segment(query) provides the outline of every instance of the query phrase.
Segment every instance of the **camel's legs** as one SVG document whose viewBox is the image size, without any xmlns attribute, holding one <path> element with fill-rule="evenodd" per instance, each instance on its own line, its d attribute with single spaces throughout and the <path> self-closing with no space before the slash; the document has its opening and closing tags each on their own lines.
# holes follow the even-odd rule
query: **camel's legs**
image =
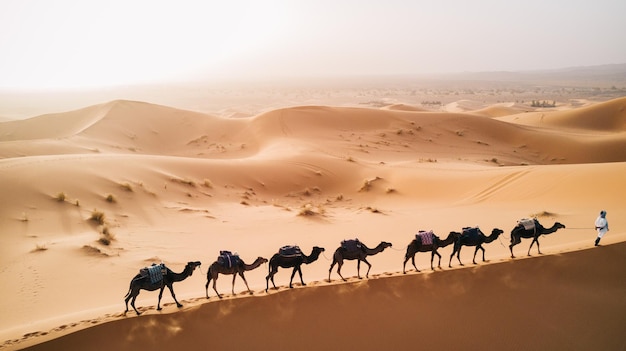
<svg viewBox="0 0 626 351">
<path fill-rule="evenodd" d="M 337 272 L 339 276 L 340 276 L 343 281 L 347 280 L 341 275 L 341 269 L 343 265 L 343 260 L 340 261 L 338 261 L 338 265 Z"/>
<path fill-rule="evenodd" d="M 535 237 L 531 243 L 531 244 L 528 251 L 528 256 L 530 256 L 530 252 L 532 247 L 535 242 L 537 243 L 538 253 L 541 254 L 540 249 L 539 243 L 538 241 L 538 237 Z"/>
<path fill-rule="evenodd" d="M 294 266 L 294 268 L 293 268 L 290 280 L 289 287 L 292 288 L 292 282 L 295 275 L 299 267 L 298 266 Z"/>
<path fill-rule="evenodd" d="M 211 279 L 211 277 L 208 273 L 207 276 L 207 283 L 205 285 L 206 298 L 208 299 L 209 297 L 208 293 L 208 289 Z"/>
<path fill-rule="evenodd" d="M 361 260 L 359 258 L 357 261 L 357 275 L 358 279 L 361 279 L 360 274 L 360 264 Z"/>
<path fill-rule="evenodd" d="M 333 256 L 333 261 L 330 266 L 329 271 L 328 281 L 330 282 L 331 280 L 331 273 L 333 268 L 338 262 Z M 338 268 L 338 273 L 340 269 L 341 268 Z M 339 274 L 341 277 L 340 273 Z"/>
<path fill-rule="evenodd" d="M 461 252 L 462 245 L 459 244 L 457 247 L 455 243 L 455 246 L 453 250 L 453 252 L 450 258 L 449 267 L 451 267 L 451 262 L 452 258 L 455 254 L 456 253 L 458 261 L 461 266 L 465 265 L 461 262 L 460 257 L 460 250 Z"/>
<path fill-rule="evenodd" d="M 415 252 L 411 258 L 412 264 L 417 272 L 421 272 L 420 271 L 416 266 L 415 261 Z"/>
<path fill-rule="evenodd" d="M 138 294 L 133 296 L 131 301 L 131 305 L 137 314 L 138 315 L 142 314 L 136 309 L 135 305 L 135 301 L 137 297 Z"/>
<path fill-rule="evenodd" d="M 434 255 L 437 255 L 438 257 L 438 265 L 439 269 L 441 266 L 440 261 L 441 263 L 441 255 L 435 250 L 433 250 L 431 256 L 431 270 L 434 270 L 433 265 Z"/>
<path fill-rule="evenodd" d="M 232 285 L 232 289 L 231 291 L 232 295 L 235 295 L 234 291 L 235 281 L 237 274 L 235 273 L 233 273 Z"/>
<path fill-rule="evenodd" d="M 181 303 L 180 304 L 176 298 L 173 288 L 173 284 L 169 284 L 168 287 L 170 291 L 171 295 L 179 308 L 183 306 Z M 161 293 L 163 290 L 162 288 Z"/>
<path fill-rule="evenodd" d="M 298 271 L 301 282 L 301 283 L 303 286 L 306 285 L 303 280 L 303 276 L 302 274 L 301 267 L 299 264 L 297 267 L 297 271 Z"/>
<path fill-rule="evenodd" d="M 161 310 L 160 304 L 162 296 L 164 289 L 165 286 L 162 286 L 160 289 L 160 290 L 158 298 L 157 310 Z"/>
<path fill-rule="evenodd" d="M 277 271 L 277 267 L 273 267 L 271 264 L 269 267 L 269 272 L 267 277 L 266 275 L 266 291 L 267 293 L 269 287 L 269 283 L 270 279 L 273 285 L 274 289 L 276 289 L 276 286 L 273 278 Z"/>
<path fill-rule="evenodd" d="M 213 283 L 212 285 L 213 289 L 218 297 L 219 298 L 221 299 L 222 297 L 219 293 L 216 288 L 216 281 L 219 275 L 219 274 L 213 278 Z"/>
<path fill-rule="evenodd" d="M 252 292 L 249 287 L 246 279 L 243 272 L 244 271 L 240 272 L 239 273 L 239 274 L 243 280 L 249 293 L 252 294 Z M 234 285 L 233 284 L 233 289 L 234 289 Z M 234 294 L 234 290 L 233 291 L 233 296 Z"/>
<path fill-rule="evenodd" d="M 366 273 L 366 278 L 369 278 L 369 272 L 371 268 L 371 264 L 366 260 L 368 259 L 363 259 L 363 262 L 367 264 L 368 265 L 368 269 Z"/>
</svg>

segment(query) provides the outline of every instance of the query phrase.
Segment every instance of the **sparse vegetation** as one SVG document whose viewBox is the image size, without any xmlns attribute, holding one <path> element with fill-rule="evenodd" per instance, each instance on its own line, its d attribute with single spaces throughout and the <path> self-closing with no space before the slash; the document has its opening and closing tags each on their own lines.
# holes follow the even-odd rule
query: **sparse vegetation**
<svg viewBox="0 0 626 351">
<path fill-rule="evenodd" d="M 535 107 L 539 108 L 539 107 L 543 108 L 550 107 L 556 107 L 556 101 L 552 101 L 552 103 L 550 103 L 546 101 L 532 100 L 531 105 L 531 107 Z"/>
<path fill-rule="evenodd" d="M 115 235 L 110 232 L 109 228 L 105 226 L 106 227 L 103 227 L 101 235 L 98 241 L 100 243 L 107 246 L 111 244 L 111 242 L 115 240 Z"/>
<path fill-rule="evenodd" d="M 170 180 L 173 182 L 183 184 L 188 186 L 195 187 L 196 185 L 196 184 L 193 180 L 178 178 L 171 178 Z"/>
<path fill-rule="evenodd" d="M 535 213 L 530 215 L 531 218 L 540 217 L 555 217 L 557 214 L 545 210 L 537 213 Z"/>
<path fill-rule="evenodd" d="M 128 183 L 122 183 L 124 184 L 120 184 L 120 187 L 124 190 L 129 192 L 133 192 L 133 190 L 132 186 Z"/>
<path fill-rule="evenodd" d="M 208 189 L 213 189 L 213 184 L 211 180 L 205 178 L 203 181 L 202 185 L 205 187 L 210 188 Z"/>
<path fill-rule="evenodd" d="M 108 194 L 105 199 L 106 199 L 107 202 L 111 203 L 115 203 L 116 201 L 115 197 L 112 194 Z"/>
<path fill-rule="evenodd" d="M 102 212 L 95 209 L 94 209 L 91 214 L 90 219 L 98 224 L 103 225 L 105 222 L 105 214 Z"/>
<path fill-rule="evenodd" d="M 57 194 L 55 198 L 58 202 L 64 202 L 66 199 L 66 194 L 63 192 L 61 192 Z"/>
<path fill-rule="evenodd" d="M 319 206 L 315 206 L 310 203 L 306 203 L 308 204 L 303 205 L 298 213 L 299 216 L 311 216 L 322 215 L 325 213 L 325 209 L 323 207 Z"/>
<path fill-rule="evenodd" d="M 48 250 L 47 246 L 44 244 L 37 244 L 33 250 L 30 252 L 39 252 Z"/>
</svg>

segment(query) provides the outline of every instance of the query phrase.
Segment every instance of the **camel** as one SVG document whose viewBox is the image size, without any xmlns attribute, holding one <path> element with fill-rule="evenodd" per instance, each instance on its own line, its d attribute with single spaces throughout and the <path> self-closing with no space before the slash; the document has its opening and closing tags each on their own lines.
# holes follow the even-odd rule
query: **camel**
<svg viewBox="0 0 626 351">
<path fill-rule="evenodd" d="M 451 261 L 454 255 L 457 254 L 457 258 L 461 266 L 464 266 L 460 259 L 460 253 L 462 246 L 476 246 L 473 259 L 473 263 L 476 264 L 475 259 L 476 254 L 481 248 L 483 257 L 483 263 L 485 260 L 485 250 L 481 245 L 485 243 L 490 243 L 498 238 L 503 232 L 501 229 L 495 228 L 493 229 L 491 234 L 487 236 L 478 228 L 464 228 L 462 235 L 455 240 L 453 251 L 450 257 L 449 266 L 451 268 Z"/>
<path fill-rule="evenodd" d="M 209 298 L 208 289 L 210 281 L 213 280 L 213 289 L 221 300 L 222 297 L 216 289 L 216 281 L 219 274 L 233 275 L 232 286 L 232 294 L 235 295 L 234 291 L 235 279 L 238 274 L 243 280 L 249 293 L 253 294 L 249 287 L 243 272 L 255 269 L 264 263 L 268 262 L 267 258 L 258 257 L 252 264 L 248 265 L 241 259 L 239 259 L 236 265 L 230 268 L 228 268 L 216 261 L 217 262 L 212 263 L 207 272 L 207 282 L 205 286 L 207 299 Z"/>
<path fill-rule="evenodd" d="M 330 267 L 328 280 L 330 283 L 330 276 L 333 268 L 336 264 L 338 265 L 337 272 L 340 277 L 345 281 L 347 280 L 341 275 L 341 268 L 343 264 L 343 260 L 357 260 L 357 275 L 359 279 L 361 279 L 360 272 L 360 263 L 362 261 L 368 265 L 368 269 L 366 273 L 366 277 L 367 279 L 372 265 L 367 261 L 367 256 L 375 255 L 381 252 L 386 248 L 392 246 L 392 244 L 388 242 L 382 242 L 372 249 L 368 248 L 365 244 L 357 241 L 359 246 L 352 249 L 346 249 L 343 245 L 336 249 L 333 256 L 333 260 Z"/>
<path fill-rule="evenodd" d="M 441 255 L 437 252 L 438 248 L 442 248 L 454 243 L 461 234 L 457 232 L 451 231 L 446 239 L 442 240 L 437 236 L 433 234 L 432 244 L 422 244 L 421 237 L 417 237 L 408 245 L 403 265 L 403 273 L 406 274 L 406 270 L 405 268 L 407 261 L 411 258 L 412 263 L 418 273 L 421 271 L 417 268 L 415 264 L 415 254 L 418 252 L 431 252 L 431 270 L 434 270 L 433 265 L 434 255 L 437 255 L 439 259 L 438 268 L 441 268 Z"/>
<path fill-rule="evenodd" d="M 510 239 L 511 243 L 509 246 L 511 253 L 511 258 L 515 258 L 512 247 L 520 243 L 522 238 L 533 238 L 530 246 L 528 252 L 528 256 L 530 256 L 530 252 L 533 245 L 536 241 L 537 245 L 538 253 L 541 254 L 538 239 L 539 235 L 545 235 L 553 233 L 560 229 L 566 226 L 558 222 L 555 222 L 552 227 L 548 228 L 543 227 L 538 221 L 537 219 L 533 219 L 534 223 L 534 229 L 526 229 L 521 221 L 517 223 L 519 224 L 511 231 L 511 237 Z"/>
<path fill-rule="evenodd" d="M 274 282 L 274 275 L 278 272 L 278 267 L 289 268 L 293 267 L 289 285 L 289 288 L 292 288 L 292 282 L 296 272 L 298 271 L 302 285 L 306 285 L 303 280 L 301 268 L 301 264 L 309 264 L 317 260 L 319 256 L 325 249 L 321 247 L 314 246 L 310 255 L 308 256 L 303 254 L 292 256 L 284 256 L 279 253 L 274 254 L 269 263 L 269 273 L 266 277 L 266 293 L 268 290 L 270 280 L 271 280 L 275 290 L 276 286 Z"/>
<path fill-rule="evenodd" d="M 179 308 L 183 306 L 181 305 L 176 298 L 173 288 L 173 283 L 181 281 L 192 275 L 194 270 L 201 265 L 201 261 L 187 262 L 184 270 L 180 273 L 175 273 L 165 266 L 166 272 L 158 283 L 152 283 L 149 276 L 140 274 L 138 274 L 131 280 L 129 290 L 125 297 L 126 309 L 124 313 L 125 315 L 128 311 L 128 303 L 132 298 L 131 305 L 137 314 L 140 315 L 140 313 L 135 306 L 135 301 L 141 290 L 153 291 L 159 289 L 160 289 L 157 306 L 157 310 L 161 310 L 160 304 L 164 288 L 168 287 L 173 298 Z"/>
</svg>

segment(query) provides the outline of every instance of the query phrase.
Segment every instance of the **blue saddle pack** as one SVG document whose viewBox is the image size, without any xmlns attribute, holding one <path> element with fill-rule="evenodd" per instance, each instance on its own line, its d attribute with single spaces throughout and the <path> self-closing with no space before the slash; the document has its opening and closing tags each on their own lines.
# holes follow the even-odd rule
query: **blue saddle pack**
<svg viewBox="0 0 626 351">
<path fill-rule="evenodd" d="M 230 251 L 222 250 L 219 255 L 217 260 L 219 264 L 226 268 L 232 268 L 236 266 L 239 262 L 240 259 L 238 255 L 231 252 Z"/>
</svg>

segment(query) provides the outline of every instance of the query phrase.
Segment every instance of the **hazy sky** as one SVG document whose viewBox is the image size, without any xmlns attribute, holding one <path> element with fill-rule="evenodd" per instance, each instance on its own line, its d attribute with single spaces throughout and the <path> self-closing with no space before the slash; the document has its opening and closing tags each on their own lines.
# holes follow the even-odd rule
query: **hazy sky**
<svg viewBox="0 0 626 351">
<path fill-rule="evenodd" d="M 221 77 L 247 78 L 350 74 L 389 74 L 544 69 L 626 62 L 626 1 L 622 0 L 373 0 L 166 0 L 0 0 L 0 88 L 36 88 L 79 87 Z"/>
</svg>

